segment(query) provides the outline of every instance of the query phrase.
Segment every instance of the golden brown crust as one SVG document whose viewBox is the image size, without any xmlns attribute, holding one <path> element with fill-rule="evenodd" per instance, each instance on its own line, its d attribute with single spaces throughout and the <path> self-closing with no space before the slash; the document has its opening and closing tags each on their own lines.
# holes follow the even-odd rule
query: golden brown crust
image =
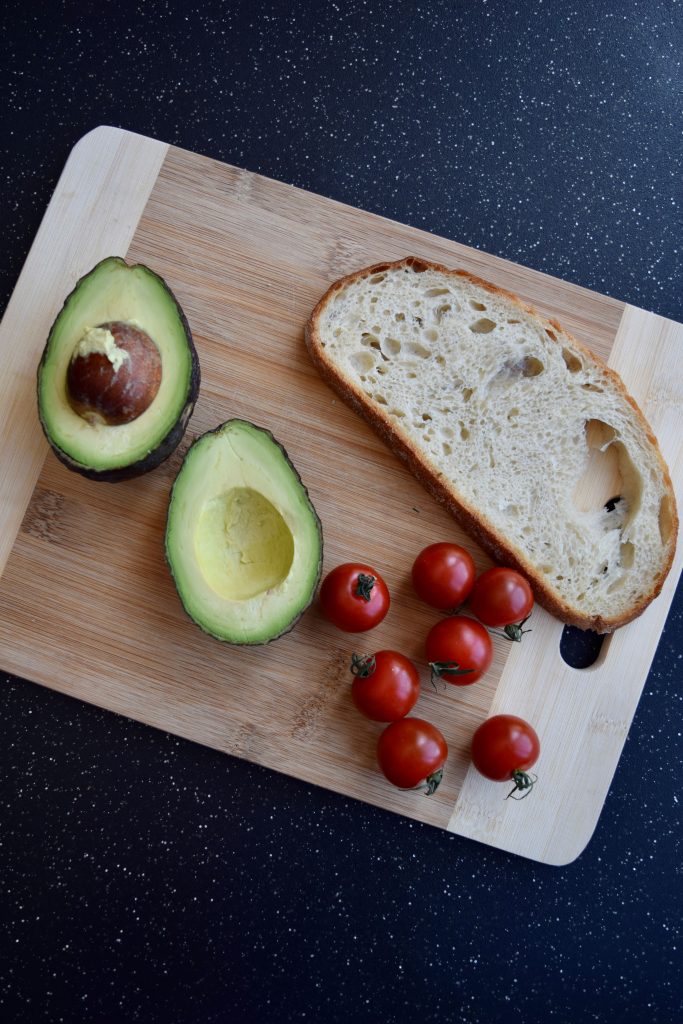
<svg viewBox="0 0 683 1024">
<path fill-rule="evenodd" d="M 455 270 L 415 257 L 407 257 L 399 261 L 378 263 L 357 271 L 334 282 L 313 309 L 305 328 L 305 339 L 311 357 L 323 379 L 376 430 L 380 436 L 406 463 L 410 470 L 422 484 L 454 517 L 463 527 L 495 560 L 517 568 L 530 580 L 537 602 L 563 622 L 600 633 L 611 632 L 638 617 L 660 592 L 674 558 L 676 543 L 671 544 L 668 560 L 656 577 L 648 594 L 625 614 L 614 618 L 583 615 L 560 598 L 516 547 L 490 528 L 483 516 L 460 497 L 435 464 L 402 433 L 381 407 L 369 402 L 366 395 L 335 368 L 326 357 L 319 329 L 321 313 L 336 294 L 360 278 L 407 266 L 419 273 L 430 269 L 452 277 L 461 277 L 495 295 L 503 296 L 558 335 L 554 340 L 559 344 L 565 339 L 610 378 L 612 384 L 631 405 L 655 452 L 670 496 L 674 539 L 678 531 L 678 518 L 672 482 L 655 437 L 635 399 L 628 393 L 619 375 L 594 353 L 563 328 L 557 320 L 547 318 L 514 294 L 464 270 Z"/>
</svg>

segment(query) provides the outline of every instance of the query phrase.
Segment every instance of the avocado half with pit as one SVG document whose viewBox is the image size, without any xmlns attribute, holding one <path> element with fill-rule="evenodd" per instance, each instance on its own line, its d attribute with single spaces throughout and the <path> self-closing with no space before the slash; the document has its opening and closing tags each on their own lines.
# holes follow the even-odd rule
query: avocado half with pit
<svg viewBox="0 0 683 1024">
<path fill-rule="evenodd" d="M 76 284 L 52 326 L 38 370 L 38 409 L 43 430 L 57 457 L 67 466 L 93 479 L 113 482 L 138 476 L 158 466 L 179 444 L 195 404 L 200 382 L 199 362 L 186 317 L 164 279 L 142 264 L 130 265 L 117 256 L 102 260 Z"/>
<path fill-rule="evenodd" d="M 232 419 L 200 437 L 188 450 L 173 486 L 168 509 L 165 543 L 167 560 L 182 604 L 193 621 L 214 638 L 236 644 L 265 644 L 290 630 L 312 601 L 320 578 L 322 563 L 322 527 L 307 491 L 286 452 L 270 432 L 241 419 Z"/>
</svg>

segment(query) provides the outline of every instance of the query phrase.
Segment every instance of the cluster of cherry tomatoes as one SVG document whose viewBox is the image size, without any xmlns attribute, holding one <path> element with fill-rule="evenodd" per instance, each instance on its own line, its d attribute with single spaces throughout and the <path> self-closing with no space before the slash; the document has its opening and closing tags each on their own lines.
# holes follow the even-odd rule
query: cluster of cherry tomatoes
<svg viewBox="0 0 683 1024">
<path fill-rule="evenodd" d="M 436 543 L 422 550 L 412 566 L 412 582 L 416 594 L 432 607 L 451 614 L 434 625 L 426 638 L 425 650 L 433 679 L 460 686 L 473 684 L 487 671 L 494 653 L 489 628 L 512 641 L 520 641 L 533 606 L 533 595 L 527 580 L 512 568 L 494 567 L 477 577 L 474 562 L 467 551 L 454 543 Z M 404 789 L 422 787 L 429 795 L 438 787 L 449 750 L 441 731 L 425 720 L 408 716 L 420 694 L 419 672 L 411 660 L 395 650 L 382 650 L 370 656 L 352 656 L 351 671 L 353 675 L 352 698 L 359 711 L 371 720 L 388 724 L 379 738 L 377 752 L 379 767 L 391 783 Z M 512 715 L 496 715 L 482 723 L 472 738 L 472 761 L 479 772 L 489 779 L 514 782 L 510 794 L 527 795 L 535 780 L 527 773 L 540 754 L 540 743 L 534 729 L 525 721 Z M 384 580 L 374 568 L 360 563 L 344 563 L 327 574 L 320 589 L 321 611 L 338 628 L 355 633 L 371 630 L 385 618 L 390 606 L 390 595 Z M 466 601 L 471 615 L 458 614 Z"/>
</svg>

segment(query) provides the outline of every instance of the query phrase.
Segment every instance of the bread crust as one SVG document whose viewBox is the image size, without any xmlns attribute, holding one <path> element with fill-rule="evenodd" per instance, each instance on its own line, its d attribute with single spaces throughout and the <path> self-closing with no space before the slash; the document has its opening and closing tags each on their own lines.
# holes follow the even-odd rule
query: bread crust
<svg viewBox="0 0 683 1024">
<path fill-rule="evenodd" d="M 660 592 L 674 558 L 679 523 L 674 492 L 669 472 L 651 428 L 634 398 L 628 393 L 619 375 L 594 353 L 563 328 L 557 320 L 547 318 L 514 294 L 465 270 L 455 270 L 410 255 L 399 261 L 377 263 L 361 269 L 334 282 L 315 306 L 305 327 L 305 340 L 311 358 L 322 377 L 340 397 L 365 419 L 391 449 L 404 460 L 410 470 L 420 482 L 497 562 L 515 567 L 529 579 L 537 602 L 549 612 L 567 624 L 601 633 L 609 633 L 638 617 Z M 654 580 L 648 593 L 626 613 L 617 617 L 590 616 L 571 606 L 559 596 L 516 546 L 491 528 L 481 512 L 468 504 L 444 475 L 414 444 L 376 403 L 372 403 L 360 388 L 337 369 L 326 356 L 318 326 L 325 309 L 338 293 L 360 278 L 409 266 L 416 273 L 432 270 L 451 277 L 463 278 L 495 295 L 502 296 L 552 330 L 557 336 L 554 340 L 559 345 L 565 339 L 610 378 L 614 387 L 632 407 L 656 454 L 669 495 L 672 519 L 672 540 L 668 558 Z"/>
</svg>

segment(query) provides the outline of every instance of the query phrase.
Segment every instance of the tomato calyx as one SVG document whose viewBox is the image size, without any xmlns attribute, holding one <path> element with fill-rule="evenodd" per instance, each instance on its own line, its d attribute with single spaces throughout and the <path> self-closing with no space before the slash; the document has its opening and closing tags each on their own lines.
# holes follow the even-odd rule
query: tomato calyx
<svg viewBox="0 0 683 1024">
<path fill-rule="evenodd" d="M 488 630 L 492 635 L 500 637 L 512 642 L 521 642 L 523 635 L 533 630 L 523 628 L 530 617 L 528 614 L 521 622 L 506 625 L 502 631 L 491 629 Z"/>
<path fill-rule="evenodd" d="M 376 580 L 374 576 L 362 573 L 359 573 L 357 578 L 356 585 L 354 592 L 356 596 L 361 597 L 364 601 L 369 602 L 371 599 L 372 590 L 375 584 Z"/>
<path fill-rule="evenodd" d="M 441 768 L 426 777 L 426 779 L 415 788 L 423 792 L 428 796 L 432 795 L 438 789 L 443 777 L 443 768 Z"/>
<path fill-rule="evenodd" d="M 475 670 L 472 668 L 462 668 L 458 662 L 454 661 L 437 661 L 429 663 L 432 685 L 436 688 L 435 680 L 443 678 L 444 675 L 467 675 Z"/>
<path fill-rule="evenodd" d="M 512 773 L 512 779 L 514 783 L 513 789 L 507 794 L 506 799 L 512 798 L 518 800 L 526 798 L 537 781 L 537 776 L 518 769 Z M 521 795 L 513 795 L 521 791 Z"/>
<path fill-rule="evenodd" d="M 375 672 L 376 666 L 376 659 L 374 655 L 358 655 L 353 652 L 350 668 L 351 673 L 355 676 L 362 678 L 366 678 L 370 676 Z"/>
</svg>

